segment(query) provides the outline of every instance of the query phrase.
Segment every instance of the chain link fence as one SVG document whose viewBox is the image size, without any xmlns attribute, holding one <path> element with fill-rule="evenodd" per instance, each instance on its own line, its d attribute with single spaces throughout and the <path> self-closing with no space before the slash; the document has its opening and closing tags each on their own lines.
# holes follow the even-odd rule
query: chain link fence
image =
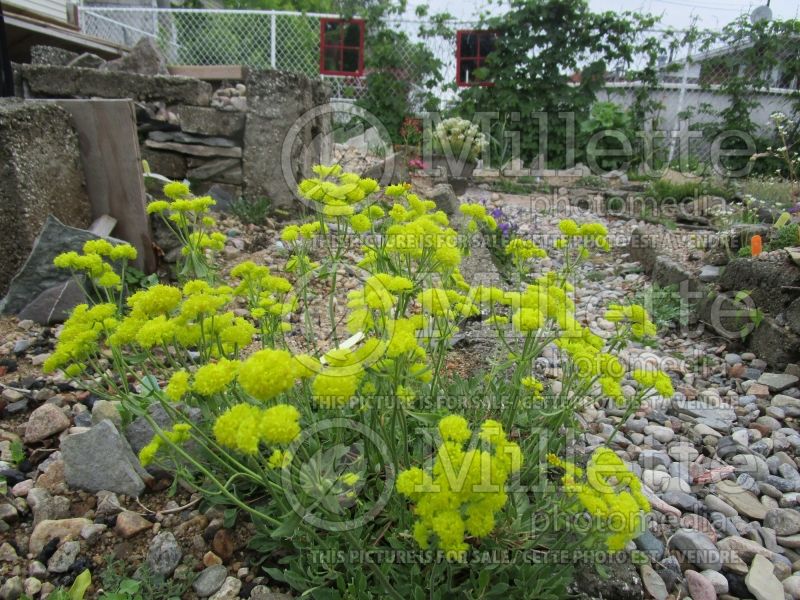
<svg viewBox="0 0 800 600">
<path fill-rule="evenodd" d="M 320 19 L 339 17 L 333 14 L 305 13 L 282 11 L 204 9 L 159 9 L 149 8 L 81 6 L 79 16 L 82 33 L 126 46 L 132 46 L 143 37 L 152 38 L 162 50 L 171 65 L 212 65 L 237 64 L 283 70 L 319 77 Z M 358 99 L 365 91 L 365 79 L 360 77 L 321 75 L 331 87 L 334 99 Z M 455 74 L 455 40 L 426 38 L 425 43 L 442 65 L 442 80 Z M 397 19 L 388 24 L 407 34 L 412 45 L 421 41 L 416 21 Z M 410 46 L 397 47 L 398 61 L 403 65 L 411 64 Z"/>
</svg>

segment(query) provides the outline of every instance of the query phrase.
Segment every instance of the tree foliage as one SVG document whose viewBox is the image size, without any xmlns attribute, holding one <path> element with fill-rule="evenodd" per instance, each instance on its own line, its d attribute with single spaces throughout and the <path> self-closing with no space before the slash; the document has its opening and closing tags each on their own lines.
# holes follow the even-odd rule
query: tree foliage
<svg viewBox="0 0 800 600">
<path fill-rule="evenodd" d="M 606 75 L 611 68 L 622 67 L 627 73 L 636 57 L 643 54 L 653 64 L 657 55 L 655 42 L 643 35 L 655 22 L 655 18 L 632 12 L 592 12 L 586 0 L 511 0 L 508 12 L 486 20 L 484 27 L 498 31 L 496 47 L 486 61 L 486 71 L 494 85 L 470 87 L 462 91 L 460 113 L 470 115 L 479 112 L 496 112 L 502 120 L 510 121 L 520 132 L 520 157 L 529 162 L 540 153 L 545 153 L 551 166 L 565 166 L 573 151 L 566 142 L 567 131 L 586 118 L 599 92 L 606 82 Z M 643 115 L 647 109 L 643 105 L 638 111 Z M 573 113 L 574 117 L 563 117 L 563 113 Z M 649 66 L 651 76 L 655 71 L 655 66 Z"/>
</svg>

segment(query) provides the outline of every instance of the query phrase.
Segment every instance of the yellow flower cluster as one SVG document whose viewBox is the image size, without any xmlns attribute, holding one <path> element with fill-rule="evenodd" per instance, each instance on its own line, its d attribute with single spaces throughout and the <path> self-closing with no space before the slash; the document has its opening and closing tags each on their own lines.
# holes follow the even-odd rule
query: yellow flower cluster
<svg viewBox="0 0 800 600">
<path fill-rule="evenodd" d="M 643 370 L 635 369 L 632 374 L 634 379 L 646 388 L 654 388 L 662 397 L 669 399 L 675 394 L 671 379 L 667 374 L 661 371 Z"/>
<path fill-rule="evenodd" d="M 493 216 L 487 214 L 485 205 L 475 203 L 469 203 L 463 204 L 459 207 L 459 211 L 466 216 L 470 217 L 470 220 L 467 224 L 467 231 L 472 232 L 477 231 L 479 224 L 485 225 L 491 231 L 497 230 L 497 223 Z"/>
<path fill-rule="evenodd" d="M 424 312 L 437 316 L 444 316 L 450 319 L 454 319 L 458 317 L 467 317 L 479 314 L 480 310 L 478 306 L 469 297 L 450 289 L 435 288 L 425 289 L 416 297 Z"/>
<path fill-rule="evenodd" d="M 267 266 L 257 265 L 249 260 L 239 264 L 231 270 L 231 276 L 240 280 L 240 284 L 233 290 L 235 294 L 247 300 L 253 318 L 259 320 L 266 333 L 272 334 L 278 331 L 288 331 L 290 327 L 289 323 L 283 320 L 297 309 L 297 299 L 294 294 L 292 284 L 285 278 L 271 274 L 270 270 Z"/>
<path fill-rule="evenodd" d="M 159 434 L 154 435 L 150 442 L 141 449 L 139 453 L 139 460 L 142 465 L 146 466 L 152 463 L 158 451 L 168 442 L 177 445 L 184 443 L 189 440 L 190 436 L 191 425 L 184 423 L 179 423 L 174 425 L 171 431 L 164 430 Z"/>
<path fill-rule="evenodd" d="M 278 404 L 266 409 L 248 404 L 237 404 L 227 410 L 216 419 L 213 428 L 213 434 L 218 443 L 227 448 L 249 455 L 257 454 L 261 443 L 268 445 L 287 445 L 300 435 L 299 413 L 295 407 L 287 404 Z"/>
<path fill-rule="evenodd" d="M 52 262 L 56 267 L 84 273 L 89 277 L 96 286 L 103 288 L 110 288 L 121 289 L 122 285 L 121 278 L 114 269 L 104 258 L 116 261 L 131 261 L 136 259 L 137 253 L 135 248 L 127 244 L 113 245 L 105 239 L 88 240 L 84 243 L 82 255 L 74 251 L 59 254 Z"/>
<path fill-rule="evenodd" d="M 505 248 L 505 253 L 511 257 L 516 268 L 522 268 L 527 261 L 534 258 L 546 258 L 547 254 L 544 250 L 537 246 L 533 241 L 520 238 L 514 238 L 508 242 Z"/>
<path fill-rule="evenodd" d="M 75 307 L 71 315 L 64 325 L 55 350 L 45 362 L 43 368 L 45 372 L 50 372 L 63 367 L 67 367 L 67 375 L 74 376 L 78 374 L 83 370 L 85 361 L 98 352 L 101 336 L 106 335 L 117 327 L 117 305 L 109 303 L 95 305 L 91 308 L 86 304 L 81 304 Z"/>
<path fill-rule="evenodd" d="M 483 423 L 478 434 L 482 448 L 465 449 L 464 445 L 472 438 L 473 433 L 465 419 L 457 415 L 451 415 L 438 422 L 441 439 L 431 473 L 416 467 L 400 472 L 396 485 L 397 491 L 414 502 L 413 512 L 418 518 L 414 526 L 413 535 L 420 547 L 426 550 L 433 539 L 450 560 L 461 560 L 469 547 L 465 540 L 467 536 L 478 538 L 486 536 L 494 529 L 496 515 L 507 503 L 506 484 L 509 476 L 520 469 L 523 459 L 519 445 L 509 441 L 500 423 L 489 419 Z"/>
<path fill-rule="evenodd" d="M 340 165 L 327 166 L 323 165 L 318 165 L 312 168 L 318 177 L 303 180 L 298 187 L 298 191 L 301 196 L 320 204 L 323 215 L 329 218 L 344 217 L 351 217 L 355 212 L 354 205 L 365 200 L 374 193 L 379 191 L 379 186 L 376 180 L 369 178 L 362 178 L 354 173 L 344 172 Z"/>
<path fill-rule="evenodd" d="M 606 320 L 613 322 L 620 322 L 629 323 L 631 328 L 631 332 L 636 339 L 641 339 L 656 336 L 657 330 L 655 324 L 651 321 L 645 308 L 637 304 L 623 305 L 611 304 L 605 314 Z"/>
<path fill-rule="evenodd" d="M 215 363 L 209 363 L 202 366 L 195 372 L 192 390 L 202 396 L 210 396 L 224 391 L 231 382 L 235 379 L 239 365 L 238 361 L 234 361 L 222 358 Z"/>
<path fill-rule="evenodd" d="M 298 379 L 311 376 L 318 368 L 314 359 L 306 355 L 293 355 L 284 350 L 270 349 L 265 349 L 254 353 L 241 363 L 238 372 L 238 382 L 244 391 L 257 400 L 266 401 L 292 388 Z"/>
<path fill-rule="evenodd" d="M 568 238 L 583 238 L 584 243 L 591 240 L 597 247 L 607 251 L 611 248 L 607 238 L 608 232 L 606 227 L 600 223 L 587 223 L 579 226 L 573 219 L 565 219 L 559 222 L 559 228 L 562 234 Z M 561 243 L 557 242 L 557 247 L 565 247 L 569 240 L 560 240 Z"/>
<path fill-rule="evenodd" d="M 622 460 L 610 449 L 604 447 L 596 449 L 584 471 L 570 462 L 562 460 L 550 454 L 547 458 L 551 464 L 564 470 L 562 480 L 565 491 L 577 500 L 579 504 L 576 508 L 586 511 L 592 516 L 607 535 L 606 542 L 608 549 L 612 551 L 622 550 L 628 542 L 641 533 L 643 525 L 643 513 L 650 512 L 650 504 L 642 492 L 642 483 L 635 474 L 629 471 Z"/>
</svg>

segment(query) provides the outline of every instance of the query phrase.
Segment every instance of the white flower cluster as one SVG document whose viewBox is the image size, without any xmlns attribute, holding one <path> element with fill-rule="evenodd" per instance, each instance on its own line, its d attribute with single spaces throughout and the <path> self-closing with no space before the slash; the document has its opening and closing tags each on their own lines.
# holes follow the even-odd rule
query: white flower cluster
<svg viewBox="0 0 800 600">
<path fill-rule="evenodd" d="M 485 135 L 481 133 L 477 125 L 468 120 L 455 117 L 442 120 L 434 130 L 433 141 L 435 150 L 444 154 L 449 153 L 458 158 L 463 156 L 468 162 L 475 162 L 482 152 L 488 145 L 488 141 Z"/>
</svg>

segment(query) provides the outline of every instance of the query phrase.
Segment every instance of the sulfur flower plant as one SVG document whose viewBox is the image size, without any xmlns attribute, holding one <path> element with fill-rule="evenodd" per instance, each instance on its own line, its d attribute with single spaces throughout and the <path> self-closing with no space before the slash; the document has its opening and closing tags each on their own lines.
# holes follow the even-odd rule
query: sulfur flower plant
<svg viewBox="0 0 800 600">
<path fill-rule="evenodd" d="M 609 402 L 633 412 L 649 394 L 673 395 L 667 374 L 626 364 L 619 355 L 629 342 L 653 334 L 653 325 L 641 306 L 609 306 L 607 318 L 619 326 L 608 340 L 575 318 L 575 269 L 592 253 L 609 248 L 603 225 L 564 220 L 556 247 L 558 270 L 537 269 L 548 250 L 510 233 L 506 248 L 516 270 L 515 287 L 476 285 L 460 272 L 472 237 L 498 226 L 482 204 L 461 206 L 462 231 L 438 208 L 403 184 L 385 187 L 335 166 L 318 166 L 298 187 L 298 197 L 313 210 L 310 221 L 285 225 L 279 236 L 290 254 L 281 270 L 245 260 L 223 275 L 212 260 L 222 238 L 214 232 L 209 200 L 194 197 L 183 183 L 170 183 L 149 210 L 164 217 L 184 245 L 186 261 L 175 284 L 161 283 L 131 294 L 113 276 L 133 255 L 128 247 L 97 244 L 56 258 L 56 264 L 86 276 L 109 293 L 98 303 L 75 308 L 45 369 L 85 375 L 98 397 L 121 400 L 125 420 L 142 419 L 156 432 L 139 454 L 142 465 L 171 469 L 182 483 L 255 524 L 258 532 L 249 545 L 269 576 L 300 594 L 361 598 L 501 598 L 515 585 L 521 598 L 563 596 L 578 563 L 574 561 L 548 563 L 549 552 L 622 551 L 639 530 L 648 509 L 640 483 L 610 448 L 596 449 L 585 468 L 566 458 L 568 434 L 578 427 L 577 414 L 591 404 Z M 483 368 L 464 377 L 453 370 L 455 337 L 476 322 L 495 350 L 482 357 Z M 537 367 L 546 349 L 558 358 L 559 370 L 544 372 Z M 634 397 L 625 397 L 622 382 L 628 373 L 639 383 Z M 341 272 L 357 274 L 342 292 Z"/>
</svg>

